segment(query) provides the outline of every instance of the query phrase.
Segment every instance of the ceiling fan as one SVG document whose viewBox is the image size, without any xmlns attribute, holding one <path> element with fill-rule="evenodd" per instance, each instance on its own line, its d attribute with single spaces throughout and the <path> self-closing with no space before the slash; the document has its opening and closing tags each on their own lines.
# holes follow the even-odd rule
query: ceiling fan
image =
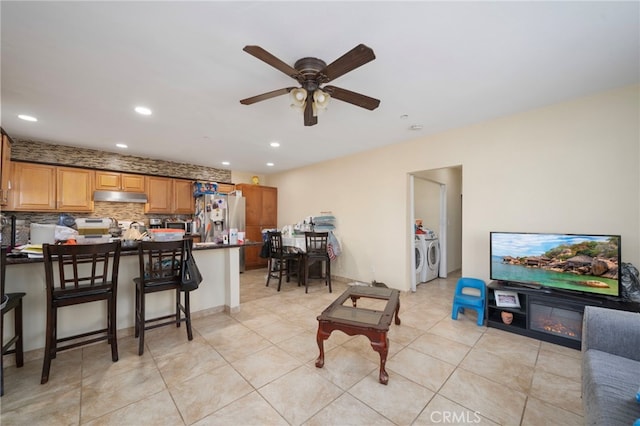
<svg viewBox="0 0 640 426">
<path fill-rule="evenodd" d="M 292 105 L 304 110 L 304 126 L 311 126 L 317 124 L 317 115 L 318 111 L 326 108 L 330 97 L 367 109 L 373 110 L 379 106 L 380 100 L 331 85 L 321 86 L 375 59 L 375 55 L 372 49 L 363 44 L 360 44 L 328 65 L 323 60 L 312 57 L 300 58 L 292 67 L 259 46 L 251 45 L 245 46 L 243 50 L 293 78 L 298 81 L 301 87 L 287 87 L 240 100 L 240 104 L 247 105 L 289 93 L 292 95 Z"/>
</svg>

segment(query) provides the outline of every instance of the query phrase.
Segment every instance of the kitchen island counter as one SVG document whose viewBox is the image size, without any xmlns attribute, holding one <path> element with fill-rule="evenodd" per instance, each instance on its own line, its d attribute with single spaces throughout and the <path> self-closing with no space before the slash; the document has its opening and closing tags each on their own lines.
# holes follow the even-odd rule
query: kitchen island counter
<svg viewBox="0 0 640 426">
<path fill-rule="evenodd" d="M 206 250 L 223 249 L 256 246 L 262 246 L 263 242 L 247 242 L 243 244 L 226 245 L 213 243 L 194 243 L 193 250 L 195 251 Z M 7 258 L 7 265 L 35 263 L 43 263 L 43 259 L 38 257 L 32 258 L 23 255 L 21 256 L 17 256 L 9 255 Z M 137 255 L 137 248 L 125 248 L 123 247 L 121 251 L 121 256 L 130 256 Z"/>
<path fill-rule="evenodd" d="M 194 247 L 193 255 L 204 279 L 198 289 L 193 291 L 191 297 L 191 309 L 193 318 L 216 312 L 224 311 L 233 313 L 240 311 L 240 272 L 239 268 L 240 248 L 246 246 L 262 245 L 262 243 L 253 242 L 240 245 L 199 245 Z M 46 291 L 43 259 L 15 258 L 8 257 L 7 261 L 6 276 L 6 292 L 25 292 L 23 307 L 24 350 L 28 351 L 44 348 L 46 320 Z M 135 286 L 132 280 L 140 274 L 136 249 L 123 250 L 120 261 L 117 296 L 117 327 L 119 336 L 133 334 L 135 310 Z M 66 307 L 60 310 L 58 316 L 58 336 L 63 337 L 87 330 L 103 328 L 107 307 L 104 301 Z M 146 310 L 149 317 L 164 313 L 170 313 L 174 306 L 176 295 L 172 292 L 160 292 L 148 295 Z M 7 333 L 13 328 L 12 318 L 7 317 L 4 326 Z"/>
</svg>

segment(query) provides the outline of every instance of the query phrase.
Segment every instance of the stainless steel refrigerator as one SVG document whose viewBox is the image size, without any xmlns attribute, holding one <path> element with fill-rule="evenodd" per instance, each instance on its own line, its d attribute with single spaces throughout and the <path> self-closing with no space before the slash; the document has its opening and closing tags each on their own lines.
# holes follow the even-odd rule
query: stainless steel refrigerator
<svg viewBox="0 0 640 426">
<path fill-rule="evenodd" d="M 195 197 L 195 217 L 196 227 L 201 237 L 201 242 L 212 242 L 220 244 L 229 243 L 229 239 L 230 229 L 236 229 L 240 232 L 245 232 L 245 198 L 240 196 L 212 193 L 206 193 Z M 245 259 L 244 248 L 240 247 L 240 272 L 244 272 L 245 268 Z"/>
</svg>

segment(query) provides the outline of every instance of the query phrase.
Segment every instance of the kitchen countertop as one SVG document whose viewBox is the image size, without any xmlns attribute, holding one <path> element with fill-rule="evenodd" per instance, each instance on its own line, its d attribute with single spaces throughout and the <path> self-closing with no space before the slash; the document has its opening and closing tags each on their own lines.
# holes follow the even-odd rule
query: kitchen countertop
<svg viewBox="0 0 640 426">
<path fill-rule="evenodd" d="M 262 246 L 263 242 L 246 242 L 243 244 L 231 244 L 201 243 L 194 243 L 193 250 L 196 251 L 204 250 L 223 249 L 239 247 Z M 6 265 L 18 264 L 43 263 L 43 258 L 29 258 L 25 256 L 15 256 L 7 255 Z M 125 248 L 123 247 L 121 251 L 121 256 L 130 256 L 139 254 L 137 248 Z"/>
</svg>

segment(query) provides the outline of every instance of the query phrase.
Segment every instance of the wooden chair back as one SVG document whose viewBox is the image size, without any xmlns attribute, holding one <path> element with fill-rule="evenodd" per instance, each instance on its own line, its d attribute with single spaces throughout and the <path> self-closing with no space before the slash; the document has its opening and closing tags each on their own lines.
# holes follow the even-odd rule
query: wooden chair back
<svg viewBox="0 0 640 426">
<path fill-rule="evenodd" d="M 120 241 L 110 243 L 81 245 L 59 245 L 43 244 L 43 249 L 47 295 L 49 300 L 65 298 L 71 299 L 75 296 L 79 298 L 75 303 L 85 303 L 81 296 L 88 296 L 89 299 L 99 293 L 108 292 L 115 292 L 117 287 L 119 262 L 121 250 Z"/>
<path fill-rule="evenodd" d="M 138 244 L 139 266 L 140 273 L 139 278 L 145 286 L 162 285 L 172 283 L 179 285 L 181 278 L 182 261 L 184 256 L 184 240 L 179 240 L 175 241 L 143 241 Z"/>
</svg>

